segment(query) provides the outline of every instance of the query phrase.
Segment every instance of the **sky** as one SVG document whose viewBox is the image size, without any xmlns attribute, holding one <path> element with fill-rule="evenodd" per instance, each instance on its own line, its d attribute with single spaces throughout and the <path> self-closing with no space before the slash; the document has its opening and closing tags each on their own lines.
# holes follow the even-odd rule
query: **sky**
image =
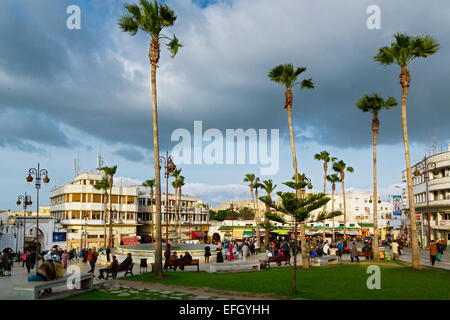
<svg viewBox="0 0 450 320">
<path fill-rule="evenodd" d="M 308 69 L 299 78 L 312 78 L 316 89 L 307 91 L 294 89 L 293 123 L 299 171 L 311 178 L 315 192 L 323 189 L 323 164 L 313 159 L 315 153 L 326 150 L 354 168 L 355 172 L 346 176 L 346 189 L 371 191 L 372 185 L 372 146 L 371 115 L 358 110 L 354 104 L 363 94 L 376 92 L 385 97 L 391 96 L 401 102 L 401 88 L 398 80 L 399 66 L 381 66 L 372 60 L 378 49 L 391 43 L 396 31 L 413 35 L 430 35 L 440 42 L 440 51 L 429 58 L 413 61 L 409 67 L 412 79 L 407 102 L 408 124 L 412 163 L 421 160 L 426 153 L 432 151 L 432 137 L 436 135 L 437 151 L 446 150 L 450 134 L 448 96 L 450 43 L 450 3 L 445 0 L 429 2 L 405 0 L 391 1 L 218 0 L 214 1 L 188 0 L 166 0 L 167 4 L 176 12 L 177 19 L 173 27 L 163 31 L 168 36 L 176 35 L 183 45 L 176 57 L 171 58 L 163 43 L 157 77 L 160 152 L 171 151 L 178 142 L 170 139 L 175 129 L 184 129 L 194 134 L 194 121 L 202 121 L 203 131 L 215 128 L 225 135 L 226 129 L 279 129 L 279 171 L 273 175 L 260 175 L 261 164 L 179 164 L 186 179 L 183 193 L 197 196 L 214 206 L 223 201 L 249 199 L 251 194 L 243 179 L 245 173 L 254 173 L 263 180 L 271 178 L 280 190 L 287 190 L 280 185 L 293 176 L 287 114 L 284 108 L 284 88 L 268 79 L 268 72 L 276 65 L 288 63 Z M 29 169 L 39 164 L 49 172 L 50 183 L 41 187 L 40 205 L 49 205 L 49 191 L 74 179 L 74 159 L 79 157 L 81 170 L 94 169 L 100 151 L 106 165 L 118 165 L 116 183 L 137 184 L 154 177 L 150 68 L 148 59 L 149 35 L 140 32 L 134 37 L 120 30 L 116 21 L 125 12 L 123 0 L 88 1 L 64 0 L 2 0 L 0 4 L 0 166 L 0 209 L 17 210 L 17 196 L 26 192 L 36 197 L 34 186 L 25 180 Z M 401 171 L 405 168 L 400 106 L 380 114 L 380 133 L 378 139 L 378 186 L 384 200 L 400 191 L 394 187 L 402 184 Z M 66 23 L 70 15 L 65 10 L 71 5 L 79 5 L 82 29 L 68 29 Z M 381 28 L 370 30 L 367 26 L 369 5 L 379 5 Z"/>
</svg>

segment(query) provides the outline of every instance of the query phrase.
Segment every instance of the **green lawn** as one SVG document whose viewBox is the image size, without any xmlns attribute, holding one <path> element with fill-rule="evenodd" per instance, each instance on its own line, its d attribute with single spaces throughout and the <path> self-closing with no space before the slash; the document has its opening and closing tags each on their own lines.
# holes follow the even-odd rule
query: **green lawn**
<svg viewBox="0 0 450 320">
<path fill-rule="evenodd" d="M 329 266 L 304 270 L 298 268 L 297 277 L 297 294 L 291 294 L 292 272 L 292 267 L 267 269 L 257 272 L 235 273 L 220 273 L 212 274 L 201 272 L 169 272 L 170 278 L 155 280 L 150 278 L 154 275 L 149 273 L 126 278 L 128 280 L 141 281 L 183 286 L 200 287 L 209 287 L 222 290 L 229 290 L 243 292 L 274 294 L 275 298 L 335 299 L 450 299 L 450 272 L 436 269 L 426 269 L 419 271 L 390 264 L 381 265 L 381 290 L 369 290 L 365 284 L 370 274 L 366 273 L 368 265 L 345 264 L 343 265 Z"/>
</svg>

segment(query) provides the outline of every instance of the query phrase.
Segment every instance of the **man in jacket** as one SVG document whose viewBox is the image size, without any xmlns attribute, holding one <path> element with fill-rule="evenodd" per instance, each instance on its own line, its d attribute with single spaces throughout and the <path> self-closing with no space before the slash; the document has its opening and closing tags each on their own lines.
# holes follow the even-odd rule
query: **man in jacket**
<svg viewBox="0 0 450 320">
<path fill-rule="evenodd" d="M 357 246 L 355 242 L 353 242 L 351 249 L 351 263 L 352 261 L 353 263 L 355 258 L 359 263 L 360 261 L 358 255 L 358 251 Z"/>
<path fill-rule="evenodd" d="M 430 258 L 432 265 L 433 267 L 434 265 L 436 260 L 436 256 L 438 252 L 437 246 L 434 240 L 432 240 L 428 247 L 429 247 L 430 253 Z"/>
<path fill-rule="evenodd" d="M 99 279 L 105 279 L 104 274 L 104 272 L 111 273 L 109 272 L 113 273 L 113 275 L 114 277 L 114 273 L 117 271 L 118 267 L 118 262 L 115 255 L 113 256 L 112 257 L 113 261 L 111 263 L 107 268 L 104 268 L 99 270 L 100 274 L 98 278 Z"/>
<path fill-rule="evenodd" d="M 94 273 L 96 261 L 97 261 L 98 252 L 96 251 L 96 247 L 93 247 L 91 251 L 90 249 L 87 259 L 87 261 L 89 262 L 91 269 L 87 272 L 90 273 Z"/>
</svg>

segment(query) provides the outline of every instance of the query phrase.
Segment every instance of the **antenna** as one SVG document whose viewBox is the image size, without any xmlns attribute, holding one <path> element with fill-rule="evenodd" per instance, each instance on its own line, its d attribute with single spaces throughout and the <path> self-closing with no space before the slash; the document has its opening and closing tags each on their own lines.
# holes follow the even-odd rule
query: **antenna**
<svg viewBox="0 0 450 320">
<path fill-rule="evenodd" d="M 433 154 L 436 154 L 437 152 L 437 141 L 436 130 L 435 128 L 433 139 Z"/>
</svg>

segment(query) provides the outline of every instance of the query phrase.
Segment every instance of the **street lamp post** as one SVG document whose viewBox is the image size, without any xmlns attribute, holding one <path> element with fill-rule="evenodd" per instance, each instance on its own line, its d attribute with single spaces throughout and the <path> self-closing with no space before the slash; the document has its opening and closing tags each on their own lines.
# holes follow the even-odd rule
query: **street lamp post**
<svg viewBox="0 0 450 320">
<path fill-rule="evenodd" d="M 429 171 L 434 170 L 433 174 L 437 174 L 436 170 L 436 163 L 430 161 L 429 163 L 427 156 L 425 154 L 424 160 L 423 160 L 417 164 L 416 165 L 416 169 L 414 173 L 416 177 L 420 175 L 420 171 L 419 170 L 423 169 L 424 173 L 424 178 L 426 185 L 426 193 L 427 209 L 428 231 L 428 233 L 427 242 L 430 243 L 431 237 L 430 214 L 429 205 L 429 193 L 428 189 Z M 423 218 L 422 220 L 422 227 L 423 225 Z M 423 245 L 423 240 L 422 243 Z"/>
<path fill-rule="evenodd" d="M 25 193 L 24 195 L 19 195 L 16 203 L 20 206 L 23 202 L 24 214 L 24 219 L 23 223 L 24 227 L 23 238 L 23 251 L 25 251 L 26 239 L 25 241 L 26 226 L 26 222 L 27 206 L 32 205 L 31 197 L 29 194 L 28 196 L 26 192 Z"/>
<path fill-rule="evenodd" d="M 165 203 L 166 219 L 166 246 L 168 243 L 168 232 L 169 218 L 168 220 L 169 215 L 168 196 L 168 181 L 170 173 L 174 171 L 176 167 L 175 166 L 172 156 L 168 156 L 168 151 L 166 151 L 166 156 L 160 156 L 160 163 L 164 162 L 165 173 L 166 185 L 166 199 Z"/>
<path fill-rule="evenodd" d="M 44 183 L 49 183 L 50 179 L 49 179 L 47 170 L 45 169 L 40 169 L 40 164 L 38 163 L 37 169 L 33 168 L 29 168 L 29 174 L 26 179 L 30 184 L 33 180 L 33 174 L 35 177 L 35 187 L 37 191 L 37 201 L 36 205 L 37 209 L 36 230 L 36 260 L 37 258 L 36 265 L 36 270 L 38 270 L 39 256 L 39 190 L 41 186 L 41 176 L 44 175 L 46 176 L 42 179 Z"/>
</svg>

